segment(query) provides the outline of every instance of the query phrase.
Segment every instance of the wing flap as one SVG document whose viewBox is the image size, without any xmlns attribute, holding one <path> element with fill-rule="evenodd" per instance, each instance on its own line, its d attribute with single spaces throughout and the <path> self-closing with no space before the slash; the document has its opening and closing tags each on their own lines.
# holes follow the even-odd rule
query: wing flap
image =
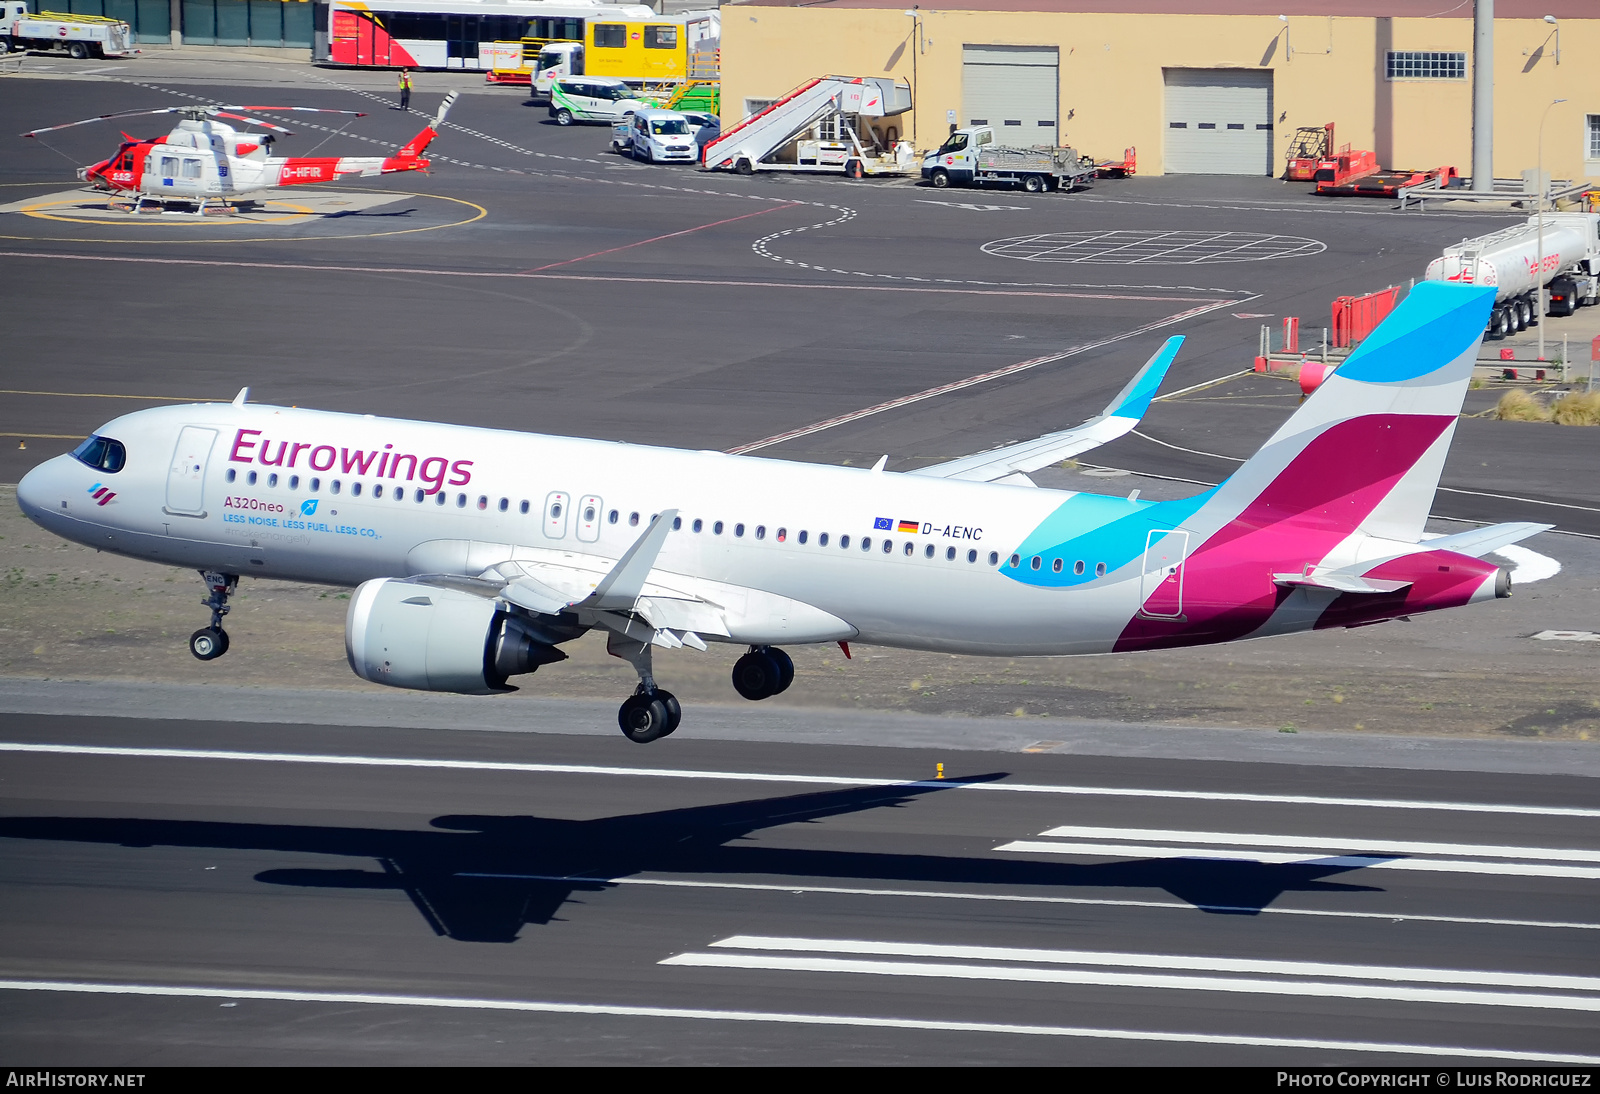
<svg viewBox="0 0 1600 1094">
<path fill-rule="evenodd" d="M 1079 425 L 1030 440 L 914 470 L 908 474 L 982 482 L 995 482 L 1009 479 L 1017 485 L 1033 485 L 1026 475 L 1100 446 L 1126 434 L 1138 425 L 1183 343 L 1182 335 L 1169 338 L 1099 415 Z"/>
</svg>

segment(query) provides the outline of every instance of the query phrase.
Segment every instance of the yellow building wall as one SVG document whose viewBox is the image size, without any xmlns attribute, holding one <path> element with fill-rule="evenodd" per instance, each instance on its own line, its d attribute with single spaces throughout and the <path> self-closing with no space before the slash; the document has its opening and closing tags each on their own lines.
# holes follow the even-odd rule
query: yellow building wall
<svg viewBox="0 0 1600 1094">
<path fill-rule="evenodd" d="M 743 117 L 746 99 L 775 99 L 807 79 L 822 75 L 889 76 L 912 81 L 916 110 L 899 127 L 922 148 L 936 145 L 948 130 L 947 111 L 961 108 L 963 45 L 1056 46 L 1060 53 L 1060 140 L 1096 157 L 1120 159 L 1124 147 L 1137 146 L 1140 174 L 1163 174 L 1164 68 L 1265 68 L 1274 71 L 1275 160 L 1279 165 L 1296 127 L 1335 122 L 1337 143 L 1374 150 L 1385 167 L 1425 169 L 1449 164 L 1470 175 L 1472 20 L 1298 17 L 1200 16 L 1014 12 L 921 11 L 915 21 L 901 10 L 724 6 L 721 36 L 724 126 Z M 1496 20 L 1495 174 L 1511 178 L 1536 165 L 1540 115 L 1553 99 L 1569 100 L 1550 109 L 1543 141 L 1544 169 L 1557 178 L 1600 178 L 1600 161 L 1585 161 L 1585 114 L 1600 114 L 1600 19 L 1562 21 L 1560 66 L 1555 64 L 1553 28 L 1539 20 Z M 1469 53 L 1469 77 L 1461 80 L 1387 80 L 1384 75 L 1387 50 L 1443 50 Z"/>
</svg>

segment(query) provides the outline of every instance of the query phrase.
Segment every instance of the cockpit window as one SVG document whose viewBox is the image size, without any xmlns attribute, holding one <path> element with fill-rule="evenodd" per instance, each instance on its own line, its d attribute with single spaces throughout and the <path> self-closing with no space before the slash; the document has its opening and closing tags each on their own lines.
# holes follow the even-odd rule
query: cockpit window
<svg viewBox="0 0 1600 1094">
<path fill-rule="evenodd" d="M 118 472 L 124 467 L 126 457 L 125 449 L 121 442 L 91 434 L 71 455 L 87 465 L 111 473 Z"/>
</svg>

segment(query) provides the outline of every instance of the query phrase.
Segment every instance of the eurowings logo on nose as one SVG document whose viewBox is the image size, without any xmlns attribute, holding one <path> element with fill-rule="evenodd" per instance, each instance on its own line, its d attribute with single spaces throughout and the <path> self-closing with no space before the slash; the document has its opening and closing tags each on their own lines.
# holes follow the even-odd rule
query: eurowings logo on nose
<svg viewBox="0 0 1600 1094">
<path fill-rule="evenodd" d="M 318 503 L 318 499 L 309 499 L 301 503 L 300 510 L 301 515 L 306 516 L 310 516 L 314 514 L 317 508 Z"/>
<path fill-rule="evenodd" d="M 116 496 L 116 492 L 110 490 L 99 483 L 92 485 L 87 491 L 99 506 L 104 506 Z"/>
</svg>

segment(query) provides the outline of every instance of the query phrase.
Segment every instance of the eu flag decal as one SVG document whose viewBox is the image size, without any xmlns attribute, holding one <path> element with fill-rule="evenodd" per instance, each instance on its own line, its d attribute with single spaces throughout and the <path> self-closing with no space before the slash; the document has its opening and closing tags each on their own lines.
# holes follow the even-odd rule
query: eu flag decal
<svg viewBox="0 0 1600 1094">
<path fill-rule="evenodd" d="M 875 519 L 874 524 L 874 530 L 892 530 L 894 523 L 891 518 L 884 518 L 880 517 Z"/>
</svg>

